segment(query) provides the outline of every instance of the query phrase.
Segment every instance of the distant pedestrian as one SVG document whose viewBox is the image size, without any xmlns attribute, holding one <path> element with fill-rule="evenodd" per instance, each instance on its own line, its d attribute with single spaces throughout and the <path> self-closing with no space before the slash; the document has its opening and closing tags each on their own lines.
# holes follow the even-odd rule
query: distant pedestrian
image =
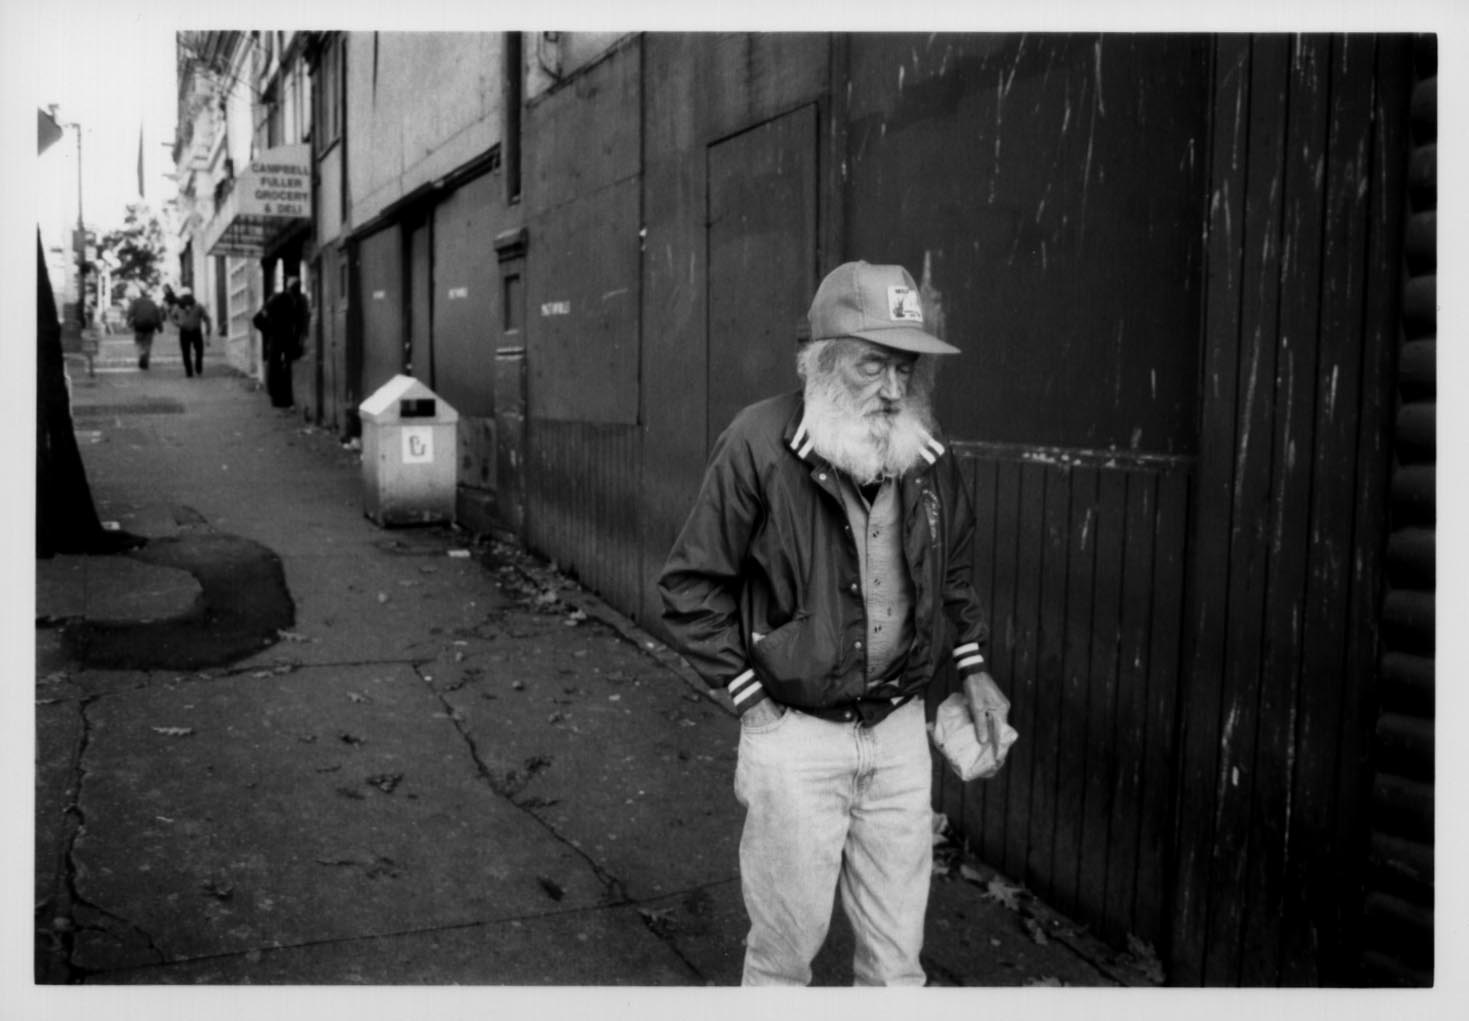
<svg viewBox="0 0 1469 1021">
<path fill-rule="evenodd" d="M 254 326 L 262 332 L 267 389 L 272 406 L 283 409 L 293 407 L 292 364 L 302 356 L 310 317 L 309 305 L 301 290 L 299 277 L 287 277 L 285 289 L 271 296 L 253 319 Z"/>
<path fill-rule="evenodd" d="M 204 331 L 212 328 L 211 319 L 203 305 L 195 300 L 191 290 L 186 287 L 181 290 L 171 317 L 179 331 L 179 343 L 186 376 L 202 375 L 202 359 L 204 343 Z"/>
<path fill-rule="evenodd" d="M 134 337 L 138 355 L 139 369 L 148 370 L 154 336 L 162 327 L 164 319 L 162 310 L 151 298 L 145 289 L 140 288 L 136 296 L 131 302 L 127 315 L 127 322 L 134 331 Z"/>
<path fill-rule="evenodd" d="M 796 353 L 802 389 L 757 403 L 740 412 L 716 442 L 700 494 L 658 580 L 666 623 L 676 644 L 709 684 L 727 689 L 741 718 L 734 790 L 747 812 L 740 847 L 741 886 L 750 923 L 744 961 L 744 984 L 808 984 L 812 961 L 825 940 L 837 889 L 855 935 L 854 979 L 859 984 L 924 984 L 920 959 L 932 866 L 931 760 L 925 723 L 925 689 L 950 660 L 966 680 L 959 706 L 973 745 L 986 748 L 987 776 L 997 769 L 1016 733 L 1007 725 L 1008 701 L 985 669 L 986 613 L 970 581 L 975 517 L 958 464 L 939 437 L 930 406 L 938 356 L 959 352 L 926 331 L 917 286 L 903 267 L 855 262 L 839 266 L 819 286 L 809 312 L 812 339 Z"/>
</svg>

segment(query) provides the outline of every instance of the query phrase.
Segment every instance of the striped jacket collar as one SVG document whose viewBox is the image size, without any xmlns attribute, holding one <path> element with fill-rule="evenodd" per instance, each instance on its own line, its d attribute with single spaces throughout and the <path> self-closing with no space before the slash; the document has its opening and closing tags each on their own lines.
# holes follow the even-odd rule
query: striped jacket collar
<svg viewBox="0 0 1469 1021">
<path fill-rule="evenodd" d="M 797 413 L 787 425 L 784 437 L 787 446 L 799 458 L 808 464 L 813 464 L 822 459 L 814 452 L 814 442 L 810 436 L 805 419 L 803 399 Z M 946 446 L 926 430 L 920 430 L 924 441 L 923 456 L 929 465 L 935 464 L 946 452 Z"/>
</svg>

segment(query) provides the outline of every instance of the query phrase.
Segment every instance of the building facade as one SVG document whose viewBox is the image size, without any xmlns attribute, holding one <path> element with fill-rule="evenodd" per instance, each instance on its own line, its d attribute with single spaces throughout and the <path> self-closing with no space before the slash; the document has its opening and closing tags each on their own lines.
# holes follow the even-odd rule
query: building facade
<svg viewBox="0 0 1469 1021">
<path fill-rule="evenodd" d="M 174 155 L 178 193 L 177 221 L 180 283 L 207 306 L 227 363 L 262 380 L 261 340 L 250 319 L 288 274 L 302 273 L 311 237 L 309 134 L 310 79 L 305 58 L 306 33 L 221 31 L 179 33 L 179 110 Z"/>
<path fill-rule="evenodd" d="M 711 443 L 742 404 L 795 385 L 793 354 L 809 297 L 826 269 L 850 258 L 905 264 L 919 281 L 935 329 L 966 352 L 945 365 L 937 405 L 979 513 L 975 581 L 992 609 L 992 659 L 1023 738 L 999 779 L 965 788 L 939 774 L 936 802 L 979 854 L 1118 946 L 1153 946 L 1176 984 L 1423 984 L 1432 980 L 1432 579 L 1421 551 L 1432 548 L 1432 219 L 1422 207 L 1433 176 L 1431 40 L 1392 36 L 642 34 L 342 32 L 281 41 L 278 76 L 310 70 L 310 129 L 278 136 L 310 145 L 311 223 L 286 228 L 243 277 L 298 251 L 313 283 L 314 347 L 297 372 L 312 420 L 352 436 L 357 404 L 396 372 L 414 374 L 460 412 L 459 519 L 467 528 L 515 533 L 653 632 L 660 629 L 655 578 L 696 490 Z"/>
</svg>

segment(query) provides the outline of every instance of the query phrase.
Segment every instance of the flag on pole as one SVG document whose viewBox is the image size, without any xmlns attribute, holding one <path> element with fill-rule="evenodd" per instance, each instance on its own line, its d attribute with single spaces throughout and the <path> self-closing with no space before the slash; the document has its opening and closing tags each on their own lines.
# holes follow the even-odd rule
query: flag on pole
<svg viewBox="0 0 1469 1021">
<path fill-rule="evenodd" d="M 52 114 L 45 110 L 38 109 L 38 152 L 43 153 L 62 136 L 63 131 Z"/>
<path fill-rule="evenodd" d="M 140 119 L 137 164 L 137 186 L 139 198 L 142 199 L 146 198 L 144 183 L 144 156 L 143 125 Z"/>
</svg>

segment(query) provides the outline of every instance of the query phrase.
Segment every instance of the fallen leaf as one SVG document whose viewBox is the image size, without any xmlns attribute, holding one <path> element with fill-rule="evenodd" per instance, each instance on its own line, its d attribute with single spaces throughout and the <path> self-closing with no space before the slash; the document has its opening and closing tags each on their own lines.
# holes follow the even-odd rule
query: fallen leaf
<svg viewBox="0 0 1469 1021">
<path fill-rule="evenodd" d="M 994 877 L 985 886 L 985 895 L 1013 911 L 1018 911 L 1020 907 L 1020 896 L 1022 892 L 1020 887 L 1006 882 L 998 877 Z"/>
<path fill-rule="evenodd" d="M 162 735 L 179 737 L 192 735 L 194 732 L 194 728 L 172 726 L 158 727 L 155 726 L 151 729 Z"/>
<path fill-rule="evenodd" d="M 356 692 L 350 692 L 346 693 L 349 700 L 355 703 L 368 703 L 372 701 L 370 697 Z"/>
<path fill-rule="evenodd" d="M 1166 980 L 1166 973 L 1154 947 L 1132 934 L 1128 934 L 1127 941 L 1129 963 L 1136 967 L 1152 983 L 1162 985 Z"/>
<path fill-rule="evenodd" d="M 314 640 L 304 635 L 290 631 L 278 629 L 277 634 L 281 640 L 292 642 L 309 642 Z"/>
<path fill-rule="evenodd" d="M 1065 984 L 1055 977 L 1046 976 L 1041 978 L 1029 979 L 1025 982 L 1025 986 L 1038 987 L 1061 987 Z"/>
<path fill-rule="evenodd" d="M 367 777 L 366 782 L 385 793 L 391 794 L 402 781 L 404 774 L 400 773 L 386 773 Z"/>
<path fill-rule="evenodd" d="M 1037 945 L 1044 946 L 1048 944 L 1049 940 L 1045 933 L 1043 928 L 1037 920 L 1029 917 L 1022 918 L 1022 926 L 1030 937 Z"/>
<path fill-rule="evenodd" d="M 661 909 L 639 909 L 639 913 L 647 926 L 655 935 L 666 935 L 674 926 L 674 911 L 671 907 Z"/>
<path fill-rule="evenodd" d="M 211 878 L 206 880 L 201 884 L 201 888 L 207 893 L 222 901 L 231 899 L 234 892 L 233 886 L 226 881 Z"/>
</svg>

